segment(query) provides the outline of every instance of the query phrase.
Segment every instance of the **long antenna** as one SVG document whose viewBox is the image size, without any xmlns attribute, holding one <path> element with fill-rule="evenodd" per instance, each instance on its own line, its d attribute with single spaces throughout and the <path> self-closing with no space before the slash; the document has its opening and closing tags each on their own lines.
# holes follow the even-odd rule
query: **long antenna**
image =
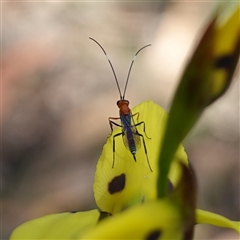
<svg viewBox="0 0 240 240">
<path fill-rule="evenodd" d="M 90 37 L 88 38 L 90 39 L 97 43 L 104 53 L 110 65 L 113 72 L 114 76 L 117 86 L 120 96 L 120 99 L 123 99 L 120 89 L 119 84 L 117 79 L 116 74 L 114 70 L 113 66 L 109 58 L 108 57 L 107 53 L 106 52 L 102 46 L 94 39 Z"/>
<path fill-rule="evenodd" d="M 127 87 L 130 74 L 133 64 L 136 58 L 136 57 L 140 51 L 147 47 L 151 46 L 151 44 L 149 44 L 143 47 L 139 50 L 138 50 L 136 54 L 135 54 L 130 66 L 126 82 L 123 95 L 122 99 L 124 99 L 126 91 L 126 89 Z"/>
<path fill-rule="evenodd" d="M 113 66 L 106 52 L 102 46 L 94 39 L 90 37 L 88 38 L 90 39 L 97 43 L 104 53 L 108 61 L 113 72 L 114 76 L 117 86 L 120 96 L 120 99 L 123 100 L 125 96 L 126 90 L 128 83 L 131 70 L 134 62 L 136 58 L 136 57 L 140 51 L 147 47 L 151 46 L 151 44 L 147 45 L 143 47 L 139 50 L 137 52 L 134 56 L 134 57 L 131 63 L 127 77 L 127 78 L 124 90 L 124 94 L 122 96 L 119 84 L 117 79 L 116 74 L 114 70 Z"/>
</svg>

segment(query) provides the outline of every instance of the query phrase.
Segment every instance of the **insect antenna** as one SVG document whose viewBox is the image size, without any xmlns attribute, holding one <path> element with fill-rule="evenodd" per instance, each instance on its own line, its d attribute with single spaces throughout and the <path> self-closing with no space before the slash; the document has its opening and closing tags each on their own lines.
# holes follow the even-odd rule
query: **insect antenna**
<svg viewBox="0 0 240 240">
<path fill-rule="evenodd" d="M 133 64 L 136 58 L 136 57 L 140 51 L 147 47 L 151 46 L 151 44 L 149 44 L 145 46 L 138 50 L 136 54 L 135 54 L 130 66 L 129 71 L 128 73 L 126 82 L 124 90 L 122 99 L 124 99 L 127 87 L 130 74 Z"/>
<path fill-rule="evenodd" d="M 113 72 L 114 76 L 117 86 L 120 96 L 120 99 L 123 99 L 120 89 L 119 84 L 117 79 L 116 74 L 114 70 L 113 66 L 109 58 L 108 57 L 107 53 L 106 52 L 102 46 L 99 44 L 101 43 L 99 43 L 94 39 L 90 37 L 88 38 L 90 39 L 97 43 L 104 53 L 110 65 Z"/>
</svg>

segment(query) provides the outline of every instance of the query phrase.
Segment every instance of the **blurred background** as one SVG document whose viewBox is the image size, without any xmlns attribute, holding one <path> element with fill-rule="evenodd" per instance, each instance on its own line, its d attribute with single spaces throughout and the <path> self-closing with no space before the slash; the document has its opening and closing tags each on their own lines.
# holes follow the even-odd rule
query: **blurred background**
<svg viewBox="0 0 240 240">
<path fill-rule="evenodd" d="M 184 67 L 215 6 L 215 2 L 166 2 L 8 2 L 2 2 L 2 150 L 2 214 L 2 238 L 7 239 L 14 228 L 25 221 L 51 213 L 79 210 L 86 210 L 95 208 L 92 186 L 96 164 L 110 130 L 107 118 L 118 116 L 118 109 L 116 105 L 119 95 L 110 67 L 102 51 L 89 37 L 95 38 L 106 50 L 112 62 L 122 88 L 125 83 L 129 67 L 135 53 L 146 44 L 153 44 L 138 55 L 133 67 L 126 95 L 132 107 L 145 100 L 153 100 L 168 110 L 176 87 Z M 207 109 L 184 143 L 189 159 L 197 174 L 199 189 L 198 204 L 200 208 L 218 213 L 234 220 L 240 220 L 239 203 L 239 75 L 235 74 L 235 78 L 228 92 L 220 99 Z M 208 226 L 196 226 L 196 239 L 238 239 L 239 236 L 232 231 Z"/>
</svg>

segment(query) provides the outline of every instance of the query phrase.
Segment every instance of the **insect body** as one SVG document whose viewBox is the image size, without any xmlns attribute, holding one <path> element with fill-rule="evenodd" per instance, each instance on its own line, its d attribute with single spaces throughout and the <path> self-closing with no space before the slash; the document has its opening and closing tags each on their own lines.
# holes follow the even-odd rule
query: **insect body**
<svg viewBox="0 0 240 240">
<path fill-rule="evenodd" d="M 127 86 L 132 66 L 138 53 L 143 49 L 152 45 L 147 45 L 141 48 L 135 55 L 130 66 L 124 90 L 124 94 L 122 96 L 119 85 L 113 66 L 106 53 L 102 46 L 94 39 L 89 38 L 98 44 L 103 51 L 107 58 L 112 69 L 116 82 L 120 96 L 120 100 L 117 101 L 117 105 L 119 108 L 119 113 L 120 117 L 110 117 L 108 118 L 111 130 L 111 135 L 113 131 L 113 125 L 121 128 L 122 130 L 121 132 L 114 135 L 113 138 L 113 160 L 112 167 L 114 167 L 115 159 L 115 138 L 122 135 L 124 144 L 131 153 L 136 163 L 136 156 L 135 156 L 137 151 L 140 147 L 141 143 L 140 139 L 142 139 L 148 165 L 151 171 L 152 171 L 148 157 L 146 145 L 145 140 L 143 135 L 139 133 L 136 127 L 143 124 L 143 130 L 146 137 L 150 139 L 146 134 L 145 129 L 145 121 L 138 122 L 139 112 L 132 114 L 129 105 L 129 101 L 124 98 L 125 96 Z M 121 125 L 115 122 L 114 120 L 120 120 L 121 121 Z M 134 117 L 136 117 L 136 122 L 135 124 Z"/>
</svg>

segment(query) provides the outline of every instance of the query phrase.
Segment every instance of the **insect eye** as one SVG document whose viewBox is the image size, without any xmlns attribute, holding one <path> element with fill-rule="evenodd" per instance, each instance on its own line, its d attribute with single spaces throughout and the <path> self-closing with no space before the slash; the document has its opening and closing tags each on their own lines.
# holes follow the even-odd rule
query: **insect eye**
<svg viewBox="0 0 240 240">
<path fill-rule="evenodd" d="M 119 99 L 116 104 L 117 104 L 117 107 L 120 101 Z"/>
</svg>

